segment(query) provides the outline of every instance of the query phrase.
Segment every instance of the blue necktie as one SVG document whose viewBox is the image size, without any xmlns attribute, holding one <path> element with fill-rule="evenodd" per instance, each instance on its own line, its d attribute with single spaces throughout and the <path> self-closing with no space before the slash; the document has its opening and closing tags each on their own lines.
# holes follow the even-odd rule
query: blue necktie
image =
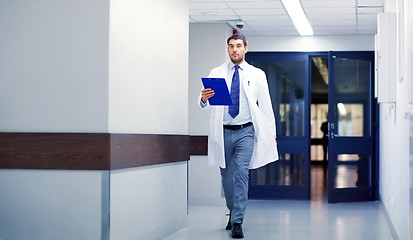
<svg viewBox="0 0 413 240">
<path fill-rule="evenodd" d="M 238 69 L 240 68 L 239 66 L 235 66 L 235 71 L 233 75 L 231 87 L 231 91 L 230 93 L 233 104 L 232 106 L 229 106 L 229 113 L 234 119 L 239 113 L 239 100 L 240 86 L 240 82 Z"/>
</svg>

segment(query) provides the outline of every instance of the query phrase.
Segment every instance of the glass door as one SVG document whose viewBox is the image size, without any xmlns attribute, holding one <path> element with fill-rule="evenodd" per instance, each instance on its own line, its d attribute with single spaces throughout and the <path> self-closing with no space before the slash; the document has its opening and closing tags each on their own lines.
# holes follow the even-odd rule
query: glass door
<svg viewBox="0 0 413 240">
<path fill-rule="evenodd" d="M 310 199 L 310 182 L 309 178 L 310 156 L 310 123 L 309 58 L 307 53 L 301 53 L 249 52 L 246 57 L 247 62 L 261 69 L 266 73 L 277 127 L 277 140 L 280 160 L 258 169 L 250 170 L 250 177 L 249 198 L 270 199 L 282 198 L 301 199 Z"/>
<path fill-rule="evenodd" d="M 370 52 L 329 52 L 329 87 L 328 136 L 328 202 L 367 201 L 375 199 L 375 164 L 374 137 L 375 133 L 374 128 L 374 107 L 373 89 L 374 53 Z"/>
</svg>

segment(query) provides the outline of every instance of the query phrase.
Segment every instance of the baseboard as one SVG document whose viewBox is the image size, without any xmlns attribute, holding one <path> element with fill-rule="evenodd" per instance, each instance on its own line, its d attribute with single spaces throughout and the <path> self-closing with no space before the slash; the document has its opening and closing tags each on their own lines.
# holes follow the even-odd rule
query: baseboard
<svg viewBox="0 0 413 240">
<path fill-rule="evenodd" d="M 400 239 L 394 226 L 391 219 L 387 209 L 385 205 L 384 205 L 380 195 L 379 193 L 379 202 L 381 206 L 385 216 L 391 233 L 394 240 L 398 240 Z"/>
</svg>

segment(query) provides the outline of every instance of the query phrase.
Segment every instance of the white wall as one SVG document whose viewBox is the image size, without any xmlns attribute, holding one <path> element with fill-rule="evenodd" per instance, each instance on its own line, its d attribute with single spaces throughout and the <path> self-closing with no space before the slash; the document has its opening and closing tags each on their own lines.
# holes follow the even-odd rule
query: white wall
<svg viewBox="0 0 413 240">
<path fill-rule="evenodd" d="M 409 183 L 408 179 L 403 180 L 406 175 L 404 171 L 409 169 L 409 166 L 405 166 L 405 163 L 408 162 L 408 158 L 406 148 L 408 151 L 408 139 L 405 135 L 409 135 L 409 131 L 406 131 L 407 127 L 404 119 L 402 119 L 402 114 L 398 113 L 400 105 L 383 103 L 380 107 L 380 170 L 379 174 L 380 178 L 379 187 L 380 198 L 390 218 L 392 224 L 400 239 L 407 239 L 406 236 L 408 230 L 407 225 L 410 222 L 406 218 L 408 215 L 408 205 L 405 201 L 409 201 L 409 197 L 405 195 L 409 193 L 408 187 Z M 400 101 L 399 95 L 396 100 Z M 399 93 L 403 89 L 398 89 Z"/>
<path fill-rule="evenodd" d="M 231 28 L 226 24 L 190 24 L 189 47 L 189 81 L 188 85 L 189 89 L 189 97 L 188 101 L 189 111 L 189 135 L 207 135 L 208 133 L 209 119 L 210 113 L 209 109 L 204 109 L 200 108 L 198 101 L 202 87 L 201 77 L 207 77 L 210 71 L 214 68 L 229 60 L 226 43 L 227 38 L 232 34 Z"/>
<path fill-rule="evenodd" d="M 6 170 L 0 169 L 0 187 L 1 191 L 0 204 L 0 239 L 11 240 L 41 239 L 46 240 L 74 240 L 107 239 L 104 229 L 108 224 L 108 214 L 102 209 L 109 209 L 109 198 L 104 189 L 108 189 L 108 173 L 104 171 L 77 171 L 55 170 Z"/>
<path fill-rule="evenodd" d="M 410 27 L 413 26 L 413 0 L 404 1 L 405 6 L 404 11 L 404 17 L 405 25 L 404 23 L 405 35 L 405 47 L 404 51 L 405 71 L 405 77 L 408 84 L 410 84 L 408 96 L 410 96 L 410 101 L 409 108 L 411 112 L 410 119 L 410 169 L 410 199 L 409 232 L 409 239 L 413 239 L 413 114 L 412 116 L 413 110 L 413 69 L 408 66 L 413 66 L 413 44 L 411 44 L 413 41 L 413 29 Z"/>
<path fill-rule="evenodd" d="M 109 133 L 145 133 L 176 134 L 187 134 L 188 130 L 188 22 L 188 0 L 176 0 L 172 1 L 164 0 L 138 1 L 122 0 L 112 0 L 110 4 L 109 91 Z"/>
<path fill-rule="evenodd" d="M 111 171 L 111 182 L 110 203 L 111 211 L 110 220 L 111 226 L 110 233 L 111 239 L 120 239 L 124 240 L 135 239 L 162 239 L 171 234 L 187 226 L 187 161 L 183 162 L 153 166 L 128 169 Z"/>
<path fill-rule="evenodd" d="M 57 0 L 38 0 L 34 1 L 0 1 L 0 44 L 1 48 L 0 59 L 0 131 L 7 132 L 107 132 L 108 126 L 107 92 L 108 88 L 108 49 L 109 1 L 88 0 L 84 1 L 78 0 L 71 1 Z"/>
<path fill-rule="evenodd" d="M 413 78 L 410 72 L 403 69 L 410 69 L 412 61 L 406 55 L 411 56 L 411 40 L 407 42 L 405 38 L 408 34 L 408 29 L 411 28 L 411 23 L 404 22 L 407 7 L 407 1 L 401 0 L 394 1 L 385 1 L 385 12 L 393 12 L 397 14 L 397 28 L 396 30 L 397 36 L 391 36 L 396 38 L 397 46 L 396 57 L 397 61 L 395 73 L 393 77 L 396 81 L 396 104 L 386 103 L 380 104 L 380 183 L 380 192 L 381 200 L 395 230 L 399 239 L 409 239 L 410 233 L 413 229 L 410 229 L 410 196 L 410 175 L 409 150 L 410 138 L 409 133 L 410 125 L 408 115 L 406 115 L 409 111 L 408 104 L 411 99 Z"/>
<path fill-rule="evenodd" d="M 188 0 L 156 0 L 146 1 L 112 0 L 110 6 L 109 59 L 109 133 L 170 134 L 188 135 L 188 37 L 189 33 L 188 18 Z M 187 163 L 187 159 L 182 159 L 182 162 L 157 166 L 111 171 L 111 230 L 110 235 L 112 239 L 160 239 L 187 226 Z"/>
<path fill-rule="evenodd" d="M 280 37 L 264 36 L 246 36 L 248 41 L 249 51 L 294 51 L 298 52 L 303 51 L 303 52 L 326 51 L 374 51 L 374 35 L 362 35 L 356 36 L 308 36 L 304 37 L 296 36 L 284 36 Z"/>
<path fill-rule="evenodd" d="M 380 130 L 382 131 L 380 137 L 380 178 L 380 193 L 381 199 L 399 239 L 413 239 L 411 234 L 413 230 L 410 226 L 413 219 L 409 210 L 412 206 L 410 204 L 411 199 L 410 190 L 411 169 L 409 152 L 412 151 L 410 144 L 410 130 L 410 124 L 409 120 L 413 120 L 408 118 L 409 108 L 408 103 L 412 101 L 412 97 L 413 75 L 411 70 L 412 62 L 412 41 L 411 37 L 412 15 L 413 13 L 411 9 L 412 1 L 397 0 L 395 1 L 385 1 L 385 12 L 395 12 L 397 16 L 397 23 L 396 36 L 390 36 L 396 39 L 397 47 L 396 56 L 397 62 L 394 76 L 396 87 L 396 104 L 381 104 Z"/>
<path fill-rule="evenodd" d="M 207 77 L 210 71 L 224 62 L 229 60 L 227 52 L 226 40 L 232 33 L 231 28 L 226 24 L 190 24 L 189 47 L 189 97 L 188 101 L 189 117 L 189 135 L 208 135 L 210 110 L 200 108 L 198 101 L 199 96 L 202 88 L 201 77 Z M 191 156 L 189 163 L 189 202 L 193 205 L 201 205 L 224 204 L 224 200 L 221 195 L 221 179 L 218 166 L 208 166 L 207 156 Z"/>
</svg>

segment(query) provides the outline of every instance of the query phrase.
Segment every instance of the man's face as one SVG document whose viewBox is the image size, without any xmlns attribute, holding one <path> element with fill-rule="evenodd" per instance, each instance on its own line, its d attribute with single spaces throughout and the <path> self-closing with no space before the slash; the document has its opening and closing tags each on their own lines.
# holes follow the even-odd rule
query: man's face
<svg viewBox="0 0 413 240">
<path fill-rule="evenodd" d="M 245 53 L 247 52 L 247 48 L 244 44 L 242 39 L 231 39 L 228 44 L 228 52 L 232 62 L 237 65 L 243 62 L 245 57 Z"/>
</svg>

